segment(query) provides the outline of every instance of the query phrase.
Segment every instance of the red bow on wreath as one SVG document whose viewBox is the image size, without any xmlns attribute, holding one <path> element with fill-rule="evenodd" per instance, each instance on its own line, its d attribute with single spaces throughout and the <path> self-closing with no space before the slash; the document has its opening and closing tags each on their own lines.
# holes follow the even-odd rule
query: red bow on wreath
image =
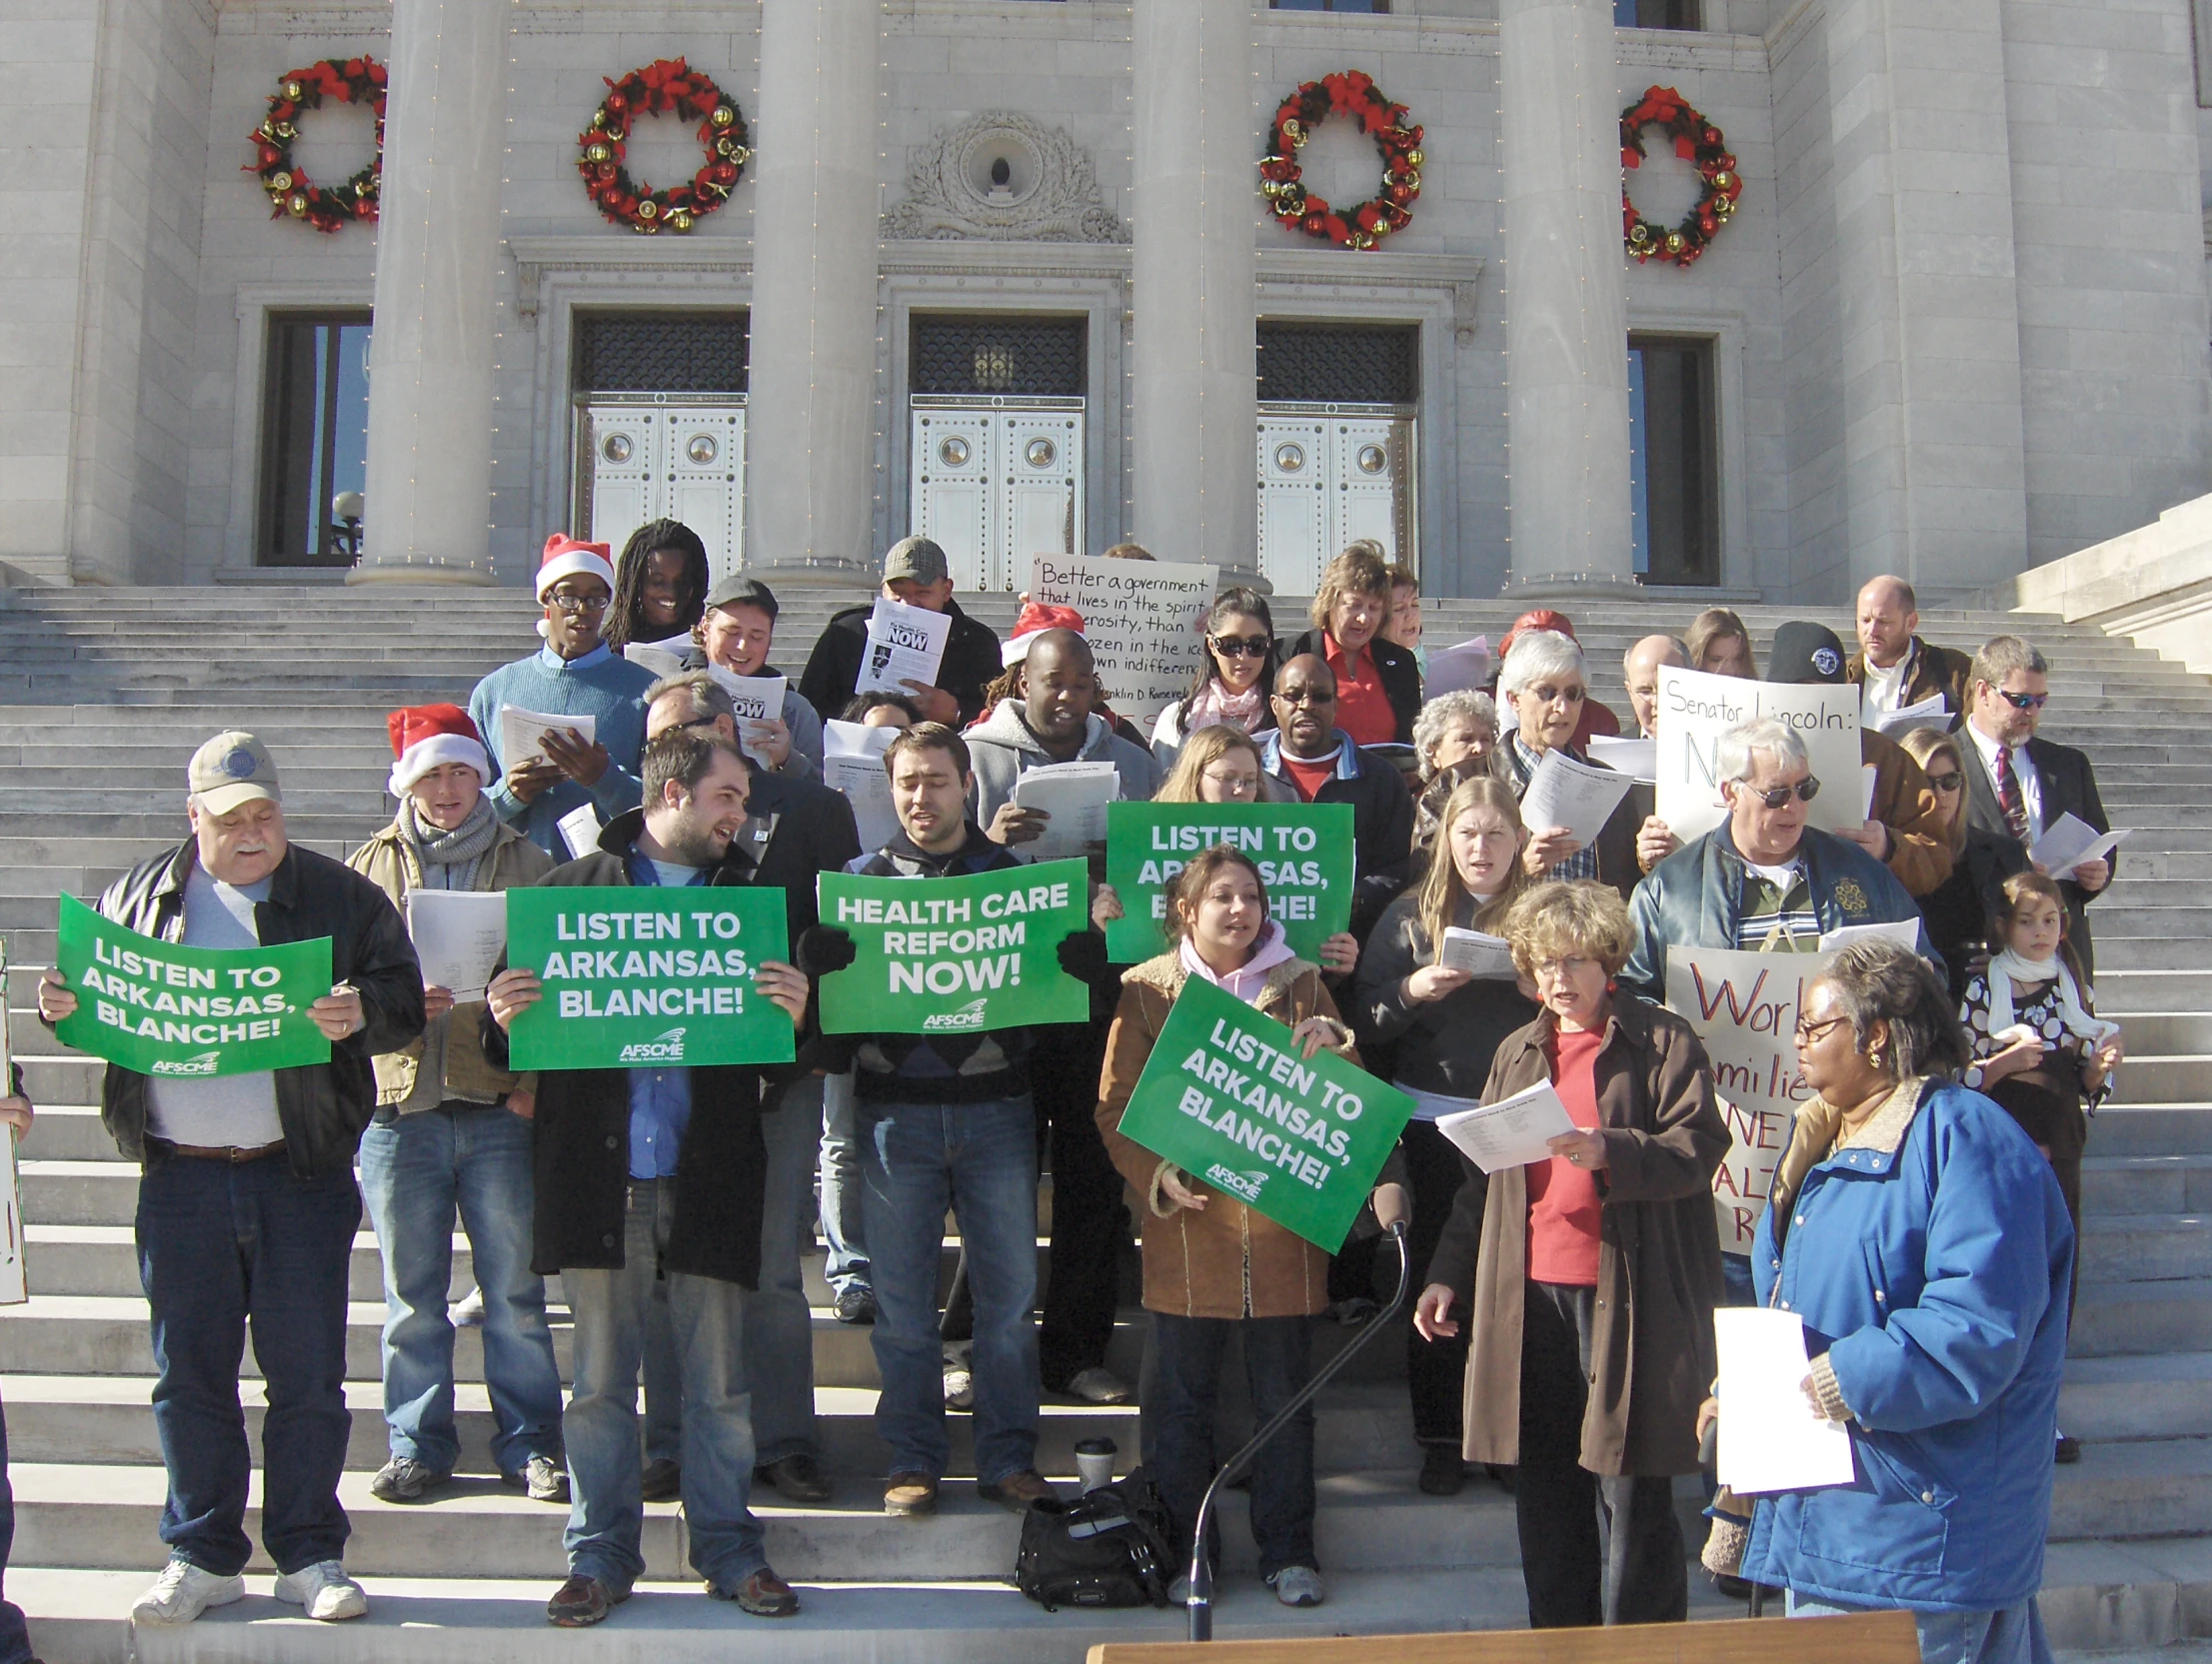
<svg viewBox="0 0 2212 1664">
<path fill-rule="evenodd" d="M 1646 156 L 1642 135 L 1646 128 L 1659 126 L 1672 138 L 1676 155 L 1695 166 L 1703 183 L 1699 200 L 1679 225 L 1669 229 L 1642 218 L 1622 183 L 1624 237 L 1629 253 L 1641 264 L 1658 257 L 1685 269 L 1696 262 L 1734 213 L 1743 187 L 1734 156 L 1727 151 L 1724 135 L 1673 89 L 1654 86 L 1621 116 L 1621 150 L 1623 170 L 1635 171 Z"/>
<path fill-rule="evenodd" d="M 272 218 L 302 218 L 324 233 L 335 233 L 351 220 L 375 221 L 379 213 L 387 70 L 370 57 L 325 60 L 288 72 L 269 101 L 267 115 L 252 135 L 256 159 L 241 170 L 257 173 L 272 202 Z M 318 186 L 292 161 L 298 116 L 328 101 L 364 104 L 374 113 L 374 147 L 371 160 L 339 186 Z"/>
<path fill-rule="evenodd" d="M 1371 249 L 1411 221 L 1411 205 L 1419 196 L 1422 128 L 1408 123 L 1409 110 L 1378 93 L 1370 76 L 1356 70 L 1336 73 L 1302 85 L 1278 107 L 1270 131 L 1270 145 L 1259 161 L 1260 188 L 1278 222 L 1319 240 L 1355 249 Z M 1345 214 L 1305 190 L 1296 154 L 1314 128 L 1333 115 L 1350 116 L 1375 140 L 1384 164 L 1381 193 Z"/>
<path fill-rule="evenodd" d="M 588 195 L 609 219 L 642 234 L 689 231 L 698 219 L 716 211 L 729 196 L 752 154 L 742 113 L 707 74 L 691 70 L 681 57 L 653 63 L 605 83 L 611 88 L 588 129 L 580 134 L 578 167 Z M 624 167 L 631 122 L 637 115 L 672 114 L 699 122 L 697 135 L 707 154 L 690 182 L 665 189 L 634 183 Z"/>
</svg>

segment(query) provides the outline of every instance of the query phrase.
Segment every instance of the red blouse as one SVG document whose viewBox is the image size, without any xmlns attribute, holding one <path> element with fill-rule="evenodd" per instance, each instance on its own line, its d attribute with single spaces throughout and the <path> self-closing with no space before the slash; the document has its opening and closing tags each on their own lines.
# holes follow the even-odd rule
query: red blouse
<svg viewBox="0 0 2212 1664">
<path fill-rule="evenodd" d="M 1529 1205 L 1526 1252 L 1528 1277 L 1535 1281 L 1573 1286 L 1594 1286 L 1598 1281 L 1600 1197 L 1595 1173 L 1556 1155 L 1547 1161 L 1530 1164 L 1525 1171 Z M 1593 1066 L 1605 1039 L 1603 1027 L 1592 1031 L 1554 1030 L 1544 1045 L 1552 1081 L 1575 1125 L 1589 1130 L 1600 1125 Z"/>
<path fill-rule="evenodd" d="M 1324 633 L 1325 660 L 1336 678 L 1336 727 L 1361 747 L 1395 744 L 1398 730 L 1396 715 L 1385 693 L 1370 650 L 1362 648 L 1352 663 L 1332 635 Z"/>
</svg>

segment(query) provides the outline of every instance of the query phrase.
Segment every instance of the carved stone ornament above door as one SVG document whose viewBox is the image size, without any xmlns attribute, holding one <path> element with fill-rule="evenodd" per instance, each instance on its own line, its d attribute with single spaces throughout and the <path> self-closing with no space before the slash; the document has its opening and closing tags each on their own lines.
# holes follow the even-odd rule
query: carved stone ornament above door
<svg viewBox="0 0 2212 1664">
<path fill-rule="evenodd" d="M 905 199 L 882 216 L 885 237 L 900 240 L 950 239 L 1098 243 L 1126 243 L 1129 235 L 1116 215 L 1105 206 L 1089 157 L 1067 132 L 1016 112 L 987 113 L 945 130 L 917 150 L 909 169 Z"/>
</svg>

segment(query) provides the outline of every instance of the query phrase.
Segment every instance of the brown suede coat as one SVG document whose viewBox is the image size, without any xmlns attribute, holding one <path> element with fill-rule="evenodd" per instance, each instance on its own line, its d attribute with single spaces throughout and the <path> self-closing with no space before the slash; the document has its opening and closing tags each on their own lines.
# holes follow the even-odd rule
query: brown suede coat
<svg viewBox="0 0 2212 1664">
<path fill-rule="evenodd" d="M 1189 1178 L 1188 1186 L 1208 1198 L 1204 1210 L 1168 1207 L 1158 1189 L 1158 1174 L 1171 1164 L 1118 1132 L 1119 1121 L 1187 973 L 1172 949 L 1124 972 L 1120 1000 L 1108 1036 L 1097 1117 L 1111 1160 L 1138 1195 L 1143 1269 L 1143 1304 L 1147 1309 L 1182 1316 L 1229 1319 L 1313 1315 L 1327 1304 L 1327 1253 L 1233 1197 Z M 1315 964 L 1292 958 L 1271 969 L 1254 1008 L 1291 1026 L 1315 1013 L 1342 1022 Z M 1359 1060 L 1348 1040 L 1335 1053 L 1356 1064 Z"/>
<path fill-rule="evenodd" d="M 1649 1477 L 1691 1473 L 1698 1468 L 1695 1418 L 1717 1369 L 1711 1315 L 1723 1289 L 1712 1178 L 1729 1145 L 1703 1044 L 1682 1018 L 1630 996 L 1618 994 L 1594 1071 L 1608 1164 L 1597 1173 L 1602 1204 L 1595 1323 L 1579 1464 L 1597 1475 Z M 1427 1280 L 1453 1289 L 1456 1315 L 1472 1325 L 1464 1388 L 1464 1455 L 1473 1462 L 1517 1464 L 1528 1204 L 1525 1168 L 1504 1168 L 1486 1179 L 1469 1163 L 1457 1204 L 1430 1263 Z M 1547 1012 L 1503 1040 L 1495 1055 L 1482 1101 L 1496 1101 L 1550 1078 L 1544 1045 L 1554 1019 Z"/>
<path fill-rule="evenodd" d="M 1894 741 L 1868 727 L 1862 730 L 1862 764 L 1876 768 L 1871 818 L 1890 830 L 1891 847 L 1885 863 L 1909 894 L 1917 899 L 1935 891 L 1948 878 L 1953 861 L 1947 830 L 1939 817 L 1935 794 L 1919 764 Z"/>
</svg>

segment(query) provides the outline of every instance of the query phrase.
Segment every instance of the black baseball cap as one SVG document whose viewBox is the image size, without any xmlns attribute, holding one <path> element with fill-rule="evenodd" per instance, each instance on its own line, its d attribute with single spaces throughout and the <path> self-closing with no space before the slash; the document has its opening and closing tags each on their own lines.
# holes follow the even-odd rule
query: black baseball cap
<svg viewBox="0 0 2212 1664">
<path fill-rule="evenodd" d="M 741 574 L 732 574 L 717 581 L 708 591 L 703 604 L 708 610 L 731 606 L 744 605 L 760 608 L 773 622 L 779 615 L 779 605 L 770 588 L 755 579 Z"/>
</svg>

